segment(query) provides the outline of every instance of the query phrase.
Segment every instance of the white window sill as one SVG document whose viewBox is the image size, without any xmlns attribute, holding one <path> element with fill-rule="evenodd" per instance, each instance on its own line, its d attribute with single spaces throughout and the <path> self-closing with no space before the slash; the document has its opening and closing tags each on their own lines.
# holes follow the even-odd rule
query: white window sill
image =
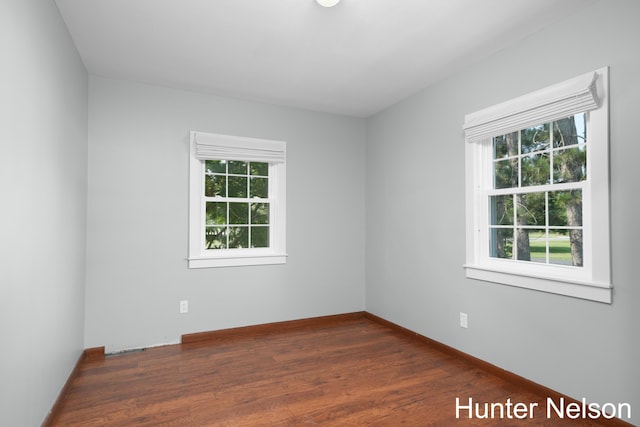
<svg viewBox="0 0 640 427">
<path fill-rule="evenodd" d="M 606 303 L 612 303 L 612 288 L 611 284 L 607 284 L 588 282 L 582 282 L 569 280 L 535 276 L 531 275 L 507 271 L 500 271 L 481 266 L 465 265 L 466 273 L 467 278 L 535 290 Z"/>
<path fill-rule="evenodd" d="M 194 268 L 228 267 L 242 266 L 263 265 L 286 264 L 287 254 L 271 253 L 264 253 L 262 254 L 241 254 L 214 256 L 206 256 L 190 258 L 188 260 L 188 268 Z"/>
</svg>

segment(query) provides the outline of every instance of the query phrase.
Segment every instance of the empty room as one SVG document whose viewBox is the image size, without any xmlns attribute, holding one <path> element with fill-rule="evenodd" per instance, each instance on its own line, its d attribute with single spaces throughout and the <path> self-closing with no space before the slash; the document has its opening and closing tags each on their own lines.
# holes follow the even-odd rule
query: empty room
<svg viewBox="0 0 640 427">
<path fill-rule="evenodd" d="M 640 335 L 640 285 L 634 275 L 640 231 L 635 219 L 640 207 L 640 144 L 634 127 L 640 107 L 640 0 L 1 0 L 0 11 L 1 76 L 0 81 L 0 297 L 0 425 L 15 427 L 54 426 L 144 426 L 459 425 L 640 426 Z"/>
</svg>

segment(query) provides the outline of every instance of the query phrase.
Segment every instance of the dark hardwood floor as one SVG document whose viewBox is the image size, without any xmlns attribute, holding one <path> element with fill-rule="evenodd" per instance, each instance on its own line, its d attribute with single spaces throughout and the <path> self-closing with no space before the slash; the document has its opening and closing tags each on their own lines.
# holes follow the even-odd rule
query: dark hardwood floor
<svg viewBox="0 0 640 427">
<path fill-rule="evenodd" d="M 572 420 L 546 416 L 546 396 L 539 395 L 497 376 L 466 360 L 454 356 L 388 326 L 365 317 L 352 317 L 247 335 L 239 334 L 222 335 L 220 339 L 161 347 L 82 362 L 58 410 L 52 416 L 50 425 L 63 426 L 399 426 L 501 425 L 576 426 L 595 426 L 604 425 L 588 419 Z M 460 419 L 456 419 L 456 397 L 467 405 L 469 397 L 479 404 L 512 402 L 538 403 L 533 417 L 522 420 L 507 417 L 490 419 L 469 418 L 468 411 L 462 410 Z"/>
</svg>

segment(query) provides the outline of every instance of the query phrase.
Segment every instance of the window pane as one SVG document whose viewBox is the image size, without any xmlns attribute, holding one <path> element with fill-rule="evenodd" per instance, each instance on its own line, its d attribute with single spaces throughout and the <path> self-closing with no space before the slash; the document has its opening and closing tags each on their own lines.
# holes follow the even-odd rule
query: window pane
<svg viewBox="0 0 640 427">
<path fill-rule="evenodd" d="M 521 161 L 522 173 L 521 181 L 523 186 L 542 185 L 548 184 L 550 180 L 550 162 L 548 153 L 543 152 L 522 157 Z"/>
<path fill-rule="evenodd" d="M 249 203 L 229 203 L 229 224 L 241 224 L 245 225 L 249 223 L 248 220 Z"/>
<path fill-rule="evenodd" d="M 205 172 L 210 174 L 211 173 L 222 173 L 222 174 L 226 173 L 226 164 L 227 164 L 225 160 L 206 160 L 205 163 Z"/>
<path fill-rule="evenodd" d="M 513 228 L 492 228 L 490 231 L 490 251 L 491 257 L 498 258 L 509 259 L 513 258 Z"/>
<path fill-rule="evenodd" d="M 267 176 L 268 176 L 269 165 L 268 163 L 258 162 L 251 162 L 249 167 L 250 169 L 250 175 Z"/>
<path fill-rule="evenodd" d="M 248 243 L 249 239 L 249 227 L 229 227 L 229 249 L 245 248 L 249 247 Z"/>
<path fill-rule="evenodd" d="M 247 166 L 248 166 L 247 162 L 237 161 L 229 161 L 229 174 L 232 174 L 247 175 Z"/>
<path fill-rule="evenodd" d="M 206 202 L 206 225 L 223 224 L 227 224 L 227 202 Z"/>
<path fill-rule="evenodd" d="M 536 225 L 545 226 L 545 193 L 541 192 L 535 193 L 519 194 L 515 195 L 517 207 L 517 225 Z"/>
<path fill-rule="evenodd" d="M 226 231 L 226 227 L 205 227 L 205 245 L 206 249 L 225 249 L 227 236 Z"/>
<path fill-rule="evenodd" d="M 569 234 L 571 251 L 572 264 L 573 266 L 582 267 L 583 265 L 583 231 L 579 229 L 573 229 L 569 230 Z"/>
<path fill-rule="evenodd" d="M 508 159 L 495 162 L 494 165 L 494 189 L 509 188 L 513 188 L 518 187 L 518 164 L 517 159 Z"/>
<path fill-rule="evenodd" d="M 577 182 L 582 181 L 586 179 L 586 146 L 583 145 L 557 151 L 554 156 L 554 183 Z"/>
<path fill-rule="evenodd" d="M 251 203 L 251 224 L 269 224 L 269 203 Z"/>
<path fill-rule="evenodd" d="M 525 154 L 538 151 L 546 150 L 549 146 L 549 125 L 547 124 L 533 127 L 521 131 L 521 153 Z"/>
<path fill-rule="evenodd" d="M 230 176 L 228 178 L 229 184 L 229 188 L 228 197 L 235 198 L 247 198 L 247 187 L 248 177 Z"/>
<path fill-rule="evenodd" d="M 493 140 L 494 155 L 493 159 L 502 159 L 507 157 L 514 156 L 518 155 L 518 149 L 517 144 L 518 138 L 518 134 L 519 133 L 515 132 L 510 134 L 496 137 Z"/>
<path fill-rule="evenodd" d="M 582 113 L 577 115 L 556 121 L 554 124 L 553 143 L 554 148 L 563 147 L 579 144 L 586 143 L 586 113 Z"/>
<path fill-rule="evenodd" d="M 547 236 L 544 230 L 529 229 L 527 230 L 520 230 L 518 236 L 519 240 L 518 245 L 519 246 L 518 259 L 536 262 L 546 263 L 547 255 L 546 253 L 547 249 Z M 527 247 L 529 252 L 527 257 Z"/>
<path fill-rule="evenodd" d="M 502 195 L 498 196 L 490 196 L 490 225 L 513 225 L 514 214 L 513 207 L 513 195 Z"/>
<path fill-rule="evenodd" d="M 261 198 L 268 198 L 268 178 L 258 178 L 252 177 L 250 180 L 250 197 L 252 198 L 256 197 Z"/>
<path fill-rule="evenodd" d="M 251 247 L 258 248 L 262 248 L 269 247 L 269 227 L 263 226 L 261 227 L 251 227 Z"/>
<path fill-rule="evenodd" d="M 549 234 L 549 263 L 559 265 L 574 265 L 573 261 L 571 245 L 571 240 L 569 230 L 556 230 L 550 229 Z M 580 251 L 579 257 L 581 261 L 582 255 L 582 248 L 580 243 L 579 253 Z M 581 231 L 579 231 L 580 237 L 581 240 Z"/>
<path fill-rule="evenodd" d="M 582 226 L 582 190 L 571 190 L 567 191 L 549 192 L 549 226 Z"/>
<path fill-rule="evenodd" d="M 214 197 L 218 196 L 222 197 L 226 197 L 226 175 L 205 175 L 205 197 Z"/>
</svg>

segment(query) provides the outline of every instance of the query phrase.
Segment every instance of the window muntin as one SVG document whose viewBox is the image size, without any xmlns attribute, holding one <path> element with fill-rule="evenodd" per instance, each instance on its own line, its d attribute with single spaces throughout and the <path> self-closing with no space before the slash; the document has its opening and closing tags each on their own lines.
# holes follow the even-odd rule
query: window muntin
<svg viewBox="0 0 640 427">
<path fill-rule="evenodd" d="M 583 267 L 583 184 L 586 180 L 587 164 L 586 113 L 580 113 L 569 117 L 492 138 L 493 153 L 492 166 L 493 188 L 488 193 L 489 203 L 489 256 L 495 258 L 579 267 Z"/>
</svg>

